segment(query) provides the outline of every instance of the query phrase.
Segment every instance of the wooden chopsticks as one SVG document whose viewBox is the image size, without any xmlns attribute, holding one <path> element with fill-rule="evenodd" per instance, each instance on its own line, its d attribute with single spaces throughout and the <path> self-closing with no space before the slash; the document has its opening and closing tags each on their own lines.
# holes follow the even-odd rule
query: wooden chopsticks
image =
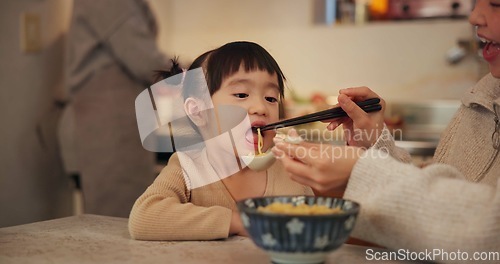
<svg viewBox="0 0 500 264">
<path fill-rule="evenodd" d="M 255 131 L 260 127 L 260 131 L 264 131 L 272 129 L 276 129 L 303 124 L 331 119 L 348 116 L 343 109 L 339 107 L 329 109 L 293 118 L 284 120 L 259 127 L 255 127 L 251 128 Z M 381 99 L 377 98 L 372 98 L 359 102 L 355 103 L 366 112 L 371 112 L 380 111 L 383 107 L 379 104 Z"/>
</svg>

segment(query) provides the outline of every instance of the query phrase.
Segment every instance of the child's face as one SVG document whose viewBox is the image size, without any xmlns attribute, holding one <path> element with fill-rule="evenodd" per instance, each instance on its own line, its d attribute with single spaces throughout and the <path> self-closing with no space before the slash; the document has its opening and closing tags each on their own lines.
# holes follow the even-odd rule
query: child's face
<svg viewBox="0 0 500 264">
<path fill-rule="evenodd" d="M 481 39 L 490 42 L 483 48 L 483 55 L 485 59 L 489 64 L 490 71 L 495 78 L 500 78 L 500 0 L 476 0 L 475 6 L 469 18 L 470 23 L 477 26 L 477 34 Z"/>
<path fill-rule="evenodd" d="M 235 74 L 224 79 L 219 90 L 212 95 L 212 101 L 215 107 L 219 105 L 233 105 L 241 107 L 247 110 L 251 125 L 254 126 L 261 126 L 270 123 L 275 122 L 279 120 L 279 88 L 277 74 L 270 75 L 267 71 L 255 71 L 247 72 L 242 68 Z M 244 142 L 245 148 L 252 150 L 257 150 L 257 135 L 251 133 L 251 130 L 248 130 L 239 135 L 235 135 L 235 141 Z M 263 151 L 267 150 L 272 144 L 272 140 L 275 134 L 274 131 L 265 131 L 263 135 L 264 144 Z M 239 136 L 245 138 L 245 140 L 238 140 Z M 245 155 L 249 153 L 239 153 Z"/>
</svg>

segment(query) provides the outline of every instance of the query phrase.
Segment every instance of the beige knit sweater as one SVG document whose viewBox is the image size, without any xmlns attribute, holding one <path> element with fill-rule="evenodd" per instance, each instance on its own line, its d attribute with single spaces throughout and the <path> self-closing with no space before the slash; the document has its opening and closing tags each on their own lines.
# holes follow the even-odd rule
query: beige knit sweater
<svg viewBox="0 0 500 264">
<path fill-rule="evenodd" d="M 427 250 L 440 249 L 448 252 L 467 251 L 472 258 L 475 251 L 500 253 L 500 166 L 500 161 L 493 146 L 492 135 L 495 130 L 495 115 L 493 109 L 494 103 L 500 103 L 500 80 L 488 75 L 466 93 L 462 100 L 463 104 L 442 137 L 435 156 L 436 163 L 421 169 L 409 164 L 402 163 L 397 160 L 407 160 L 407 156 L 395 151 L 393 140 L 378 141 L 376 147 L 368 150 L 355 166 L 350 178 L 344 197 L 361 203 L 361 212 L 352 235 L 396 250 L 406 249 L 416 252 Z M 379 147 L 386 147 L 393 156 L 389 158 Z M 438 258 L 433 260 L 446 262 L 451 259 Z"/>
<path fill-rule="evenodd" d="M 207 240 L 228 238 L 232 212 L 237 210 L 236 203 L 222 181 L 216 181 L 210 184 L 191 190 L 187 188 L 177 152 L 170 159 L 167 165 L 149 188 L 138 198 L 133 207 L 129 219 L 129 231 L 133 239 L 146 240 Z M 292 195 L 314 195 L 311 188 L 301 185 L 291 180 L 284 171 L 280 162 L 276 162 L 273 166 L 267 170 L 267 179 L 266 188 L 263 196 Z M 207 169 L 206 173 L 213 173 L 207 159 L 203 159 L 200 161 Z M 191 166 L 188 162 L 183 161 L 183 166 Z M 195 174 L 187 177 L 197 177 Z M 193 164 L 192 166 L 198 166 L 201 164 Z M 184 171 L 190 171 L 188 167 Z"/>
</svg>

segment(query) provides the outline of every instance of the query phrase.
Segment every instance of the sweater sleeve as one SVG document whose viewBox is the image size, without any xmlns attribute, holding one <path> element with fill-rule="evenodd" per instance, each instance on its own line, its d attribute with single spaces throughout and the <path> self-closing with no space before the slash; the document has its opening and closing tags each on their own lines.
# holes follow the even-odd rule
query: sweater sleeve
<svg viewBox="0 0 500 264">
<path fill-rule="evenodd" d="M 186 187 L 184 180 L 183 173 L 177 155 L 173 155 L 170 159 L 168 164 L 163 170 L 151 186 L 136 200 L 129 217 L 129 232 L 132 238 L 140 240 L 209 240 L 227 238 L 229 233 L 230 224 L 232 216 L 232 210 L 222 206 L 203 207 L 192 204 L 189 200 L 189 191 Z"/>
<path fill-rule="evenodd" d="M 389 130 L 385 124 L 381 134 L 377 139 L 376 143 L 370 148 L 381 150 L 387 152 L 390 156 L 399 161 L 406 163 L 410 163 L 411 161 L 411 157 L 409 153 L 405 150 L 396 146 L 395 141 Z"/>
<path fill-rule="evenodd" d="M 466 181 L 459 171 L 449 165 L 435 164 L 421 169 L 409 164 L 401 163 L 381 151 L 370 149 L 355 165 L 345 193 L 345 198 L 359 202 L 361 206 L 360 214 L 353 232 L 353 236 L 385 246 L 391 249 L 407 249 L 413 251 L 440 249 L 448 252 L 467 251 L 471 257 L 474 252 L 500 252 L 500 180 L 496 187 L 488 185 Z"/>
</svg>

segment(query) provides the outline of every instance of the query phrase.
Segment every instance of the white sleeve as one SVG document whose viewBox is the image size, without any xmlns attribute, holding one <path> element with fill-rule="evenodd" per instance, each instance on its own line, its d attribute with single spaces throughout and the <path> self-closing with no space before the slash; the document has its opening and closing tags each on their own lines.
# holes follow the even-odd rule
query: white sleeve
<svg viewBox="0 0 500 264">
<path fill-rule="evenodd" d="M 417 251 L 439 249 L 450 252 L 462 251 L 469 252 L 471 257 L 473 252 L 486 251 L 500 253 L 500 179 L 496 186 L 468 182 L 459 171 L 449 165 L 437 164 L 428 166 L 422 169 L 409 164 L 399 162 L 382 151 L 371 149 L 356 164 L 350 178 L 344 197 L 359 202 L 361 206 L 360 214 L 353 232 L 353 236 L 393 249 L 406 249 Z"/>
<path fill-rule="evenodd" d="M 411 157 L 409 153 L 405 150 L 401 148 L 396 146 L 395 143 L 394 139 L 386 125 L 384 123 L 384 127 L 381 134 L 377 139 L 377 140 L 371 148 L 381 150 L 387 152 L 391 156 L 397 160 L 402 162 L 409 163 L 411 162 Z"/>
</svg>

